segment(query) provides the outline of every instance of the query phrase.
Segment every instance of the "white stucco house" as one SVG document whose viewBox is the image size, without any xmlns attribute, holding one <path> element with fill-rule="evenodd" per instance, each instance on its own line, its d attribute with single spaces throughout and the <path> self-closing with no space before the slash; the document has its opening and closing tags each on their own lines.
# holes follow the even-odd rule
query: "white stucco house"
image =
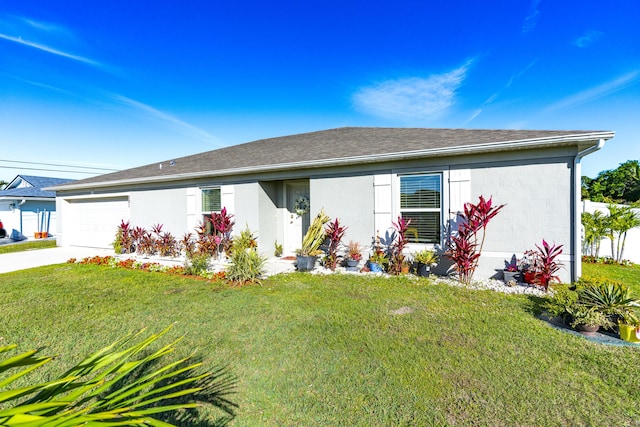
<svg viewBox="0 0 640 427">
<path fill-rule="evenodd" d="M 44 190 L 43 188 L 62 184 L 73 181 L 68 179 L 26 175 L 17 175 L 0 193 L 0 218 L 8 236 L 16 236 L 21 235 L 28 238 L 34 238 L 34 232 L 39 231 L 43 232 L 48 231 L 52 232 L 56 224 L 56 209 L 55 192 Z"/>
<path fill-rule="evenodd" d="M 290 253 L 299 247 L 310 218 L 323 208 L 329 216 L 349 227 L 345 238 L 368 246 L 377 232 L 384 235 L 398 216 L 412 218 L 411 250 L 429 246 L 444 247 L 451 222 L 466 202 L 477 202 L 479 196 L 492 197 L 495 204 L 508 204 L 490 224 L 477 276 L 497 276 L 511 256 L 532 248 L 543 239 L 564 245 L 562 279 L 567 281 L 580 275 L 580 161 L 582 157 L 602 147 L 615 133 L 607 131 L 482 130 L 409 128 L 352 128 L 334 129 L 260 140 L 55 186 L 58 214 L 58 245 L 67 246 L 109 247 L 121 219 L 146 228 L 158 223 L 177 236 L 192 231 L 205 214 L 226 207 L 235 217 L 237 232 L 247 226 L 258 235 L 260 251 L 270 256 L 276 240 Z M 303 197 L 310 201 L 310 212 L 300 217 L 295 212 L 296 201 Z"/>
</svg>

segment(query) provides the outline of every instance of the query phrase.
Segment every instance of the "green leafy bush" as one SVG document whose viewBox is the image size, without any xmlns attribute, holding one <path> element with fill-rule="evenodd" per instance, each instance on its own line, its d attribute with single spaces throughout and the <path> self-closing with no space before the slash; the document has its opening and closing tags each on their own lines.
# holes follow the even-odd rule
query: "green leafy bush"
<svg viewBox="0 0 640 427">
<path fill-rule="evenodd" d="M 247 228 L 240 233 L 233 241 L 231 248 L 231 254 L 229 258 L 229 264 L 226 270 L 226 279 L 233 285 L 239 286 L 254 283 L 261 283 L 260 278 L 264 271 L 264 265 L 267 259 L 258 253 L 256 239 L 251 231 Z"/>
<path fill-rule="evenodd" d="M 208 253 L 204 253 L 196 252 L 198 253 L 187 254 L 185 261 L 185 268 L 184 272 L 188 275 L 200 275 L 208 271 L 210 261 L 211 257 Z"/>
</svg>

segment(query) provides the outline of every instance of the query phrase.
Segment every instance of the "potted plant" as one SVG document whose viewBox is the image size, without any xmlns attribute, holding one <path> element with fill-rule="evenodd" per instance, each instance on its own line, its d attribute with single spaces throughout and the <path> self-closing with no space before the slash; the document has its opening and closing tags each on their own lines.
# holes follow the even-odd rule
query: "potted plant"
<svg viewBox="0 0 640 427">
<path fill-rule="evenodd" d="M 571 326 L 582 333 L 587 334 L 592 334 L 598 331 L 600 327 L 609 327 L 613 325 L 609 318 L 602 312 L 594 308 L 590 308 L 581 304 L 576 304 L 569 308 L 568 311 L 572 318 Z"/>
<path fill-rule="evenodd" d="M 523 282 L 529 284 L 534 284 L 535 282 L 536 271 L 539 269 L 540 261 L 537 253 L 533 250 L 529 250 L 524 253 L 522 258 L 518 262 L 518 268 L 521 272 L 521 277 Z"/>
<path fill-rule="evenodd" d="M 381 250 L 376 250 L 370 255 L 369 260 L 369 268 L 371 272 L 382 272 L 389 263 L 388 256 Z"/>
<path fill-rule="evenodd" d="M 424 249 L 417 252 L 413 255 L 414 260 L 417 264 L 416 271 L 417 275 L 422 277 L 426 277 L 430 276 L 431 268 L 438 263 L 439 258 L 435 250 Z"/>
<path fill-rule="evenodd" d="M 503 270 L 503 279 L 506 284 L 517 283 L 519 280 L 519 273 L 520 273 L 517 260 L 514 255 L 510 263 L 505 263 L 505 267 Z"/>
<path fill-rule="evenodd" d="M 325 213 L 322 208 L 313 220 L 303 239 L 301 249 L 298 250 L 296 259 L 298 271 L 309 271 L 314 269 L 318 254 L 319 256 L 323 252 L 319 249 L 325 238 L 325 233 L 324 226 L 330 219 Z"/>
<path fill-rule="evenodd" d="M 362 259 L 362 247 L 358 242 L 350 241 L 347 247 L 347 253 L 345 259 L 346 264 L 348 269 L 351 268 L 357 269 L 359 264 Z"/>
<path fill-rule="evenodd" d="M 619 314 L 618 319 L 619 334 L 620 338 L 626 341 L 636 343 L 640 342 L 640 322 L 635 312 L 631 309 Z"/>
</svg>

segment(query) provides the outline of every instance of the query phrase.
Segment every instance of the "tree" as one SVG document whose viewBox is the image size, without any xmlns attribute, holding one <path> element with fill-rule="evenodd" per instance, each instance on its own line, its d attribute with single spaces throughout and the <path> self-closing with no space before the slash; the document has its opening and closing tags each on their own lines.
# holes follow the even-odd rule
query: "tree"
<svg viewBox="0 0 640 427">
<path fill-rule="evenodd" d="M 615 205 L 611 203 L 607 205 L 609 211 L 608 232 L 606 236 L 610 238 L 611 242 L 612 257 L 618 262 L 622 262 L 623 256 L 624 246 L 626 242 L 627 232 L 632 229 L 640 226 L 640 217 L 633 211 L 632 207 L 628 206 Z"/>
<path fill-rule="evenodd" d="M 8 183 L 7 181 L 1 180 L 0 181 L 0 190 L 3 190 Z"/>
<path fill-rule="evenodd" d="M 605 215 L 600 211 L 595 211 L 594 213 L 584 212 L 581 214 L 582 224 L 584 228 L 584 244 L 583 251 L 597 258 L 599 255 L 600 247 L 602 239 L 607 236 L 609 217 Z"/>
<path fill-rule="evenodd" d="M 613 201 L 619 203 L 624 203 L 629 204 L 640 200 L 640 161 L 636 160 L 628 160 L 615 169 L 600 172 L 596 178 L 582 177 L 581 183 L 581 187 L 582 198 L 598 202 Z"/>
</svg>

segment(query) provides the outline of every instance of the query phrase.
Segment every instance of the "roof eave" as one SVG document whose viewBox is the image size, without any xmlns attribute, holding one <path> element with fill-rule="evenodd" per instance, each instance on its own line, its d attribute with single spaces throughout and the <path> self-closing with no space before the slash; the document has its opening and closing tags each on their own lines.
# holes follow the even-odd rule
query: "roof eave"
<svg viewBox="0 0 640 427">
<path fill-rule="evenodd" d="M 173 175 L 137 178 L 81 184 L 73 184 L 43 188 L 48 191 L 62 191 L 109 187 L 114 187 L 133 184 L 170 182 L 207 177 L 231 176 L 255 173 L 273 172 L 291 169 L 310 169 L 314 168 L 340 166 L 352 164 L 375 163 L 412 159 L 424 157 L 439 157 L 455 155 L 475 154 L 487 152 L 504 151 L 540 148 L 549 148 L 553 146 L 565 146 L 573 143 L 590 142 L 596 143 L 602 139 L 607 140 L 615 137 L 615 132 L 596 132 L 522 140 L 494 142 L 481 144 L 420 150 L 381 154 L 346 157 L 342 158 L 326 159 L 261 166 L 256 166 L 178 174 Z"/>
</svg>

